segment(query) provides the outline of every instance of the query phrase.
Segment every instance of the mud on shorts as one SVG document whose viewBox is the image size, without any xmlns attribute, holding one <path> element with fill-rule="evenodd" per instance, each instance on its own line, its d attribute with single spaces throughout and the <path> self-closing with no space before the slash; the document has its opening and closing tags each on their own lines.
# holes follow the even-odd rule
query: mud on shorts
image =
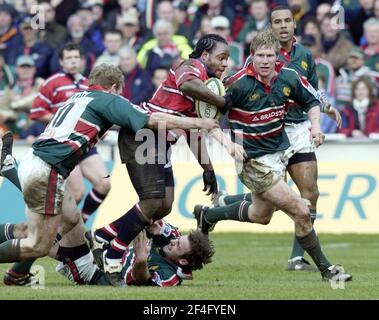
<svg viewBox="0 0 379 320">
<path fill-rule="evenodd" d="M 285 131 L 288 137 L 290 144 L 289 148 L 293 152 L 293 156 L 289 160 L 288 165 L 290 165 L 301 162 L 316 161 L 315 148 L 310 131 L 310 121 L 306 121 L 299 123 L 285 123 Z"/>
<path fill-rule="evenodd" d="M 239 176 L 240 179 L 243 184 L 250 189 L 253 194 L 259 194 L 268 190 L 276 184 L 280 180 L 284 178 L 288 159 L 292 156 L 292 152 L 289 149 L 255 158 L 251 158 L 244 162 L 242 170 Z"/>
<path fill-rule="evenodd" d="M 58 215 L 62 213 L 62 208 L 65 186 L 65 178 L 57 172 L 56 169 L 38 157 L 33 154 L 33 150 L 30 149 L 23 160 L 20 163 L 18 169 L 18 173 L 25 202 L 28 208 L 33 212 L 44 215 Z"/>
<path fill-rule="evenodd" d="M 121 161 L 126 165 L 132 184 L 138 195 L 140 200 L 143 200 L 157 198 L 165 198 L 165 187 L 174 187 L 174 181 L 172 167 L 170 160 L 170 156 L 166 152 L 169 148 L 170 144 L 164 142 L 160 151 L 159 152 L 157 143 L 153 143 L 146 148 L 147 144 L 143 145 L 146 141 L 135 141 L 135 133 L 130 133 L 122 129 L 121 128 L 118 138 L 118 144 Z M 144 160 L 148 159 L 148 162 L 136 160 L 136 153 L 138 160 Z M 141 159 L 140 155 L 143 155 L 144 159 Z M 141 154 L 141 150 L 145 151 Z M 155 137 L 156 141 L 157 142 L 157 137 Z"/>
</svg>

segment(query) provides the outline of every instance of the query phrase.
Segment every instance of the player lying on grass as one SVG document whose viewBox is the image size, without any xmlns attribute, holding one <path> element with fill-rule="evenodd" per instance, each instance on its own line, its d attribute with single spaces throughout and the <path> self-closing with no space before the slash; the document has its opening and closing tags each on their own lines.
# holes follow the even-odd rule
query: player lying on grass
<svg viewBox="0 0 379 320">
<path fill-rule="evenodd" d="M 307 203 L 286 184 L 284 176 L 288 160 L 293 153 L 293 149 L 289 148 L 289 141 L 284 129 L 284 121 L 288 100 L 293 100 L 307 112 L 311 125 L 309 139 L 313 139 L 316 148 L 323 143 L 324 137 L 320 130 L 320 103 L 314 95 L 315 91 L 304 78 L 300 78 L 295 70 L 286 68 L 277 59 L 280 46 L 279 41 L 271 30 L 257 34 L 251 45 L 251 54 L 253 62 L 234 77 L 234 81 L 230 86 L 227 93 L 232 99 L 232 107 L 229 113 L 229 120 L 230 126 L 235 135 L 239 136 L 249 160 L 244 162 L 242 171 L 239 175 L 240 180 L 251 190 L 251 201 L 242 200 L 226 206 L 217 208 L 210 208 L 200 205 L 195 207 L 194 214 L 198 222 L 198 226 L 204 233 L 208 233 L 218 220 L 233 220 L 263 224 L 269 223 L 275 210 L 279 209 L 285 212 L 295 223 L 295 235 L 302 248 L 311 256 L 322 276 L 326 280 L 332 279 L 344 281 L 352 280 L 352 276 L 344 272 L 342 267 L 338 265 L 332 265 L 323 253 L 318 238 L 311 222 L 310 211 Z"/>
<path fill-rule="evenodd" d="M 146 232 L 142 231 L 133 241 L 133 246 L 128 248 L 125 252 L 122 261 L 122 286 L 135 285 L 149 285 L 165 287 L 170 286 L 180 285 L 183 279 L 192 280 L 192 271 L 202 269 L 204 265 L 210 263 L 214 252 L 213 245 L 206 235 L 199 231 L 191 231 L 188 235 L 182 236 L 177 229 L 163 220 L 157 220 L 150 226 L 146 228 Z M 110 283 L 103 271 L 95 266 L 91 262 L 90 267 L 97 270 L 91 278 L 89 284 L 102 285 L 109 285 Z M 90 237 L 88 242 L 94 249 L 94 243 Z M 72 275 L 69 271 L 66 275 L 73 281 Z M 57 271 L 62 270 L 62 263 L 57 267 Z M 112 242 L 107 242 L 104 246 L 109 247 Z M 94 239 L 98 244 L 98 240 Z M 66 270 L 69 270 L 66 265 Z"/>
<path fill-rule="evenodd" d="M 69 191 L 65 187 L 65 180 L 78 162 L 81 156 L 86 153 L 111 126 L 115 124 L 135 132 L 144 127 L 157 129 L 160 122 L 165 122 L 167 129 L 200 129 L 211 130 L 218 127 L 218 122 L 212 119 L 182 118 L 163 113 L 157 113 L 149 114 L 118 95 L 122 88 L 123 78 L 122 72 L 114 66 L 103 64 L 92 69 L 89 79 L 90 85 L 88 90 L 74 94 L 59 110 L 54 116 L 45 130 L 37 140 L 20 163 L 18 173 L 25 202 L 27 207 L 28 221 L 28 236 L 24 239 L 14 239 L 3 242 L 0 246 L 0 263 L 14 262 L 44 256 L 48 254 L 56 238 L 61 221 L 65 222 L 62 216 L 70 215 L 75 216 L 77 212 L 76 204 Z M 65 225 L 65 232 L 69 232 L 76 224 L 72 223 Z"/>
<path fill-rule="evenodd" d="M 180 285 L 183 280 L 193 280 L 192 271 L 202 269 L 204 265 L 210 263 L 214 252 L 213 245 L 206 235 L 199 231 L 191 231 L 188 235 L 182 236 L 176 228 L 162 220 L 158 220 L 141 233 L 134 241 L 132 246 L 124 254 L 122 262 L 122 286 L 137 285 L 148 285 L 166 287 Z M 56 243 L 50 251 L 50 257 L 60 261 L 56 268 L 57 272 L 65 276 L 71 281 L 76 284 L 105 285 L 111 285 L 104 273 L 94 262 L 93 256 L 84 240 L 83 236 L 85 231 L 84 224 L 80 221 L 74 228 L 61 239 L 60 244 Z M 27 237 L 27 229 L 24 224 L 8 225 L 0 225 L 0 244 L 6 238 L 13 237 L 18 239 Z M 99 243 L 108 248 L 115 237 L 106 237 L 109 241 L 102 239 L 102 243 L 98 239 L 92 239 L 91 234 L 86 232 L 87 239 L 92 248 L 99 248 Z M 29 286 L 39 278 L 29 274 L 19 278 L 19 285 Z M 13 278 L 7 271 L 4 278 L 4 283 L 9 285 Z M 112 227 L 108 225 L 103 229 Z"/>
</svg>

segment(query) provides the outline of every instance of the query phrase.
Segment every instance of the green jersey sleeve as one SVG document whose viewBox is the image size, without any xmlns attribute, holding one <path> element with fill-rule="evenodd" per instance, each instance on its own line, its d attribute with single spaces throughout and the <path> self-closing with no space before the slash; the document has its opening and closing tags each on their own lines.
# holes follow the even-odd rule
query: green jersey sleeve
<svg viewBox="0 0 379 320">
<path fill-rule="evenodd" d="M 314 60 L 312 56 L 310 54 L 308 57 L 310 67 L 309 71 L 309 75 L 308 80 L 311 85 L 317 90 L 318 90 L 318 78 L 316 70 L 316 65 Z"/>
<path fill-rule="evenodd" d="M 158 269 L 154 270 L 149 269 L 151 276 L 150 281 L 150 285 L 163 287 L 167 287 L 176 286 L 181 284 L 181 280 L 179 276 L 177 275 L 176 271 L 167 264 L 168 265 L 161 265 Z"/>
<path fill-rule="evenodd" d="M 312 108 L 320 104 L 319 100 L 316 97 L 316 90 L 308 81 L 308 80 L 301 76 L 293 70 L 294 74 L 293 79 L 294 90 L 291 90 L 291 94 L 290 98 L 294 100 L 302 108 L 304 112 L 308 112 Z"/>
<path fill-rule="evenodd" d="M 136 132 L 141 129 L 145 126 L 149 118 L 148 113 L 142 109 L 132 103 L 126 99 L 118 96 L 114 96 L 116 97 L 109 103 L 107 107 L 102 109 L 102 116 L 106 119 L 113 124 L 123 127 L 132 131 Z"/>
</svg>

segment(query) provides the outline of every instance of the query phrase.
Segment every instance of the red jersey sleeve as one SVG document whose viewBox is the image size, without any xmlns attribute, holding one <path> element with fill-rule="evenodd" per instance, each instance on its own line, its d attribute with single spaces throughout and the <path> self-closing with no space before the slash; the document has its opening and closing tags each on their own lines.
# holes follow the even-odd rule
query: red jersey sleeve
<svg viewBox="0 0 379 320">
<path fill-rule="evenodd" d="M 175 81 L 178 88 L 185 82 L 197 78 L 203 81 L 207 80 L 208 78 L 206 70 L 204 65 L 199 61 L 195 59 L 189 59 L 189 60 L 180 65 L 175 71 Z"/>
<path fill-rule="evenodd" d="M 33 103 L 30 113 L 30 119 L 35 120 L 39 119 L 42 116 L 51 112 L 53 90 L 52 89 L 49 85 L 50 83 L 46 84 L 44 83 L 40 88 L 38 94 Z"/>
</svg>

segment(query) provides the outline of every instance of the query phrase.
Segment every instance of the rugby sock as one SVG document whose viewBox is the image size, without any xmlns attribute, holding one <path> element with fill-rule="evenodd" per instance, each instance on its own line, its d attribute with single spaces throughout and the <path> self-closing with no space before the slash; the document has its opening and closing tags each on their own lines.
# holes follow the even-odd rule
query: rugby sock
<svg viewBox="0 0 379 320">
<path fill-rule="evenodd" d="M 13 239 L 5 242 L 0 245 L 0 263 L 16 262 L 20 260 L 20 240 L 18 239 Z"/>
<path fill-rule="evenodd" d="M 118 219 L 107 225 L 95 231 L 95 236 L 98 241 L 106 243 L 110 243 L 113 239 L 117 237 L 122 221 L 124 217 L 125 216 L 123 216 Z"/>
<path fill-rule="evenodd" d="M 82 245 L 74 247 L 64 247 L 60 246 L 59 249 L 59 254 L 62 259 L 64 263 L 68 261 L 74 261 L 88 254 L 90 251 L 87 245 L 88 244 L 82 244 Z"/>
<path fill-rule="evenodd" d="M 1 173 L 1 175 L 9 180 L 21 191 L 22 191 L 21 185 L 18 176 L 18 172 L 16 166 L 12 165 L 14 166 L 10 166 L 9 169 L 7 167 L 3 167 Z"/>
<path fill-rule="evenodd" d="M 132 240 L 150 223 L 141 217 L 141 214 L 136 205 L 124 215 L 122 221 L 117 237 L 113 241 L 111 246 L 108 250 L 106 256 L 107 260 L 121 260 L 124 252 L 128 247 Z"/>
<path fill-rule="evenodd" d="M 90 251 L 86 243 L 75 247 L 65 247 L 59 246 L 59 253 L 62 259 L 62 262 L 69 267 L 73 281 L 78 284 L 84 284 L 89 281 L 90 277 L 87 281 L 81 276 L 85 276 L 85 272 L 82 270 L 80 270 L 80 263 L 77 263 L 84 257 L 90 253 Z M 87 267 L 91 267 L 91 262 Z"/>
<path fill-rule="evenodd" d="M 328 267 L 332 265 L 331 264 L 324 255 L 321 248 L 319 241 L 319 240 L 314 229 L 312 229 L 312 231 L 307 235 L 303 237 L 298 237 L 297 235 L 297 241 L 298 239 L 299 243 L 303 248 L 310 256 L 318 268 L 321 273 L 325 272 Z"/>
<path fill-rule="evenodd" d="M 248 214 L 248 209 L 252 202 L 244 201 L 240 201 L 223 207 L 209 208 L 204 216 L 205 221 L 209 223 L 215 223 L 222 220 L 235 220 L 245 222 L 250 222 Z"/>
<path fill-rule="evenodd" d="M 30 271 L 31 267 L 36 260 L 37 259 L 32 258 L 32 259 L 25 260 L 20 262 L 16 262 L 11 268 L 11 269 L 14 273 L 21 274 L 28 274 Z"/>
<path fill-rule="evenodd" d="M 227 205 L 231 204 L 235 202 L 244 200 L 247 201 L 252 202 L 251 193 L 245 193 L 247 194 L 229 195 L 222 197 L 222 201 L 224 201 L 225 205 Z"/>
<path fill-rule="evenodd" d="M 85 199 L 83 207 L 81 213 L 82 211 L 82 216 L 84 220 L 84 222 L 95 212 L 104 200 L 106 198 L 107 194 L 104 195 L 97 191 L 93 188 L 88 194 Z"/>
<path fill-rule="evenodd" d="M 16 225 L 7 223 L 8 224 L 1 224 L 0 227 L 0 244 L 8 240 L 10 240 L 14 238 L 14 232 L 13 234 L 14 226 Z"/>
<path fill-rule="evenodd" d="M 304 254 L 304 250 L 300 244 L 299 243 L 296 236 L 294 236 L 292 251 L 291 253 L 290 260 L 296 258 L 302 258 Z M 311 220 L 312 224 L 312 226 L 316 218 L 317 212 L 316 214 L 316 209 L 310 209 Z"/>
</svg>

